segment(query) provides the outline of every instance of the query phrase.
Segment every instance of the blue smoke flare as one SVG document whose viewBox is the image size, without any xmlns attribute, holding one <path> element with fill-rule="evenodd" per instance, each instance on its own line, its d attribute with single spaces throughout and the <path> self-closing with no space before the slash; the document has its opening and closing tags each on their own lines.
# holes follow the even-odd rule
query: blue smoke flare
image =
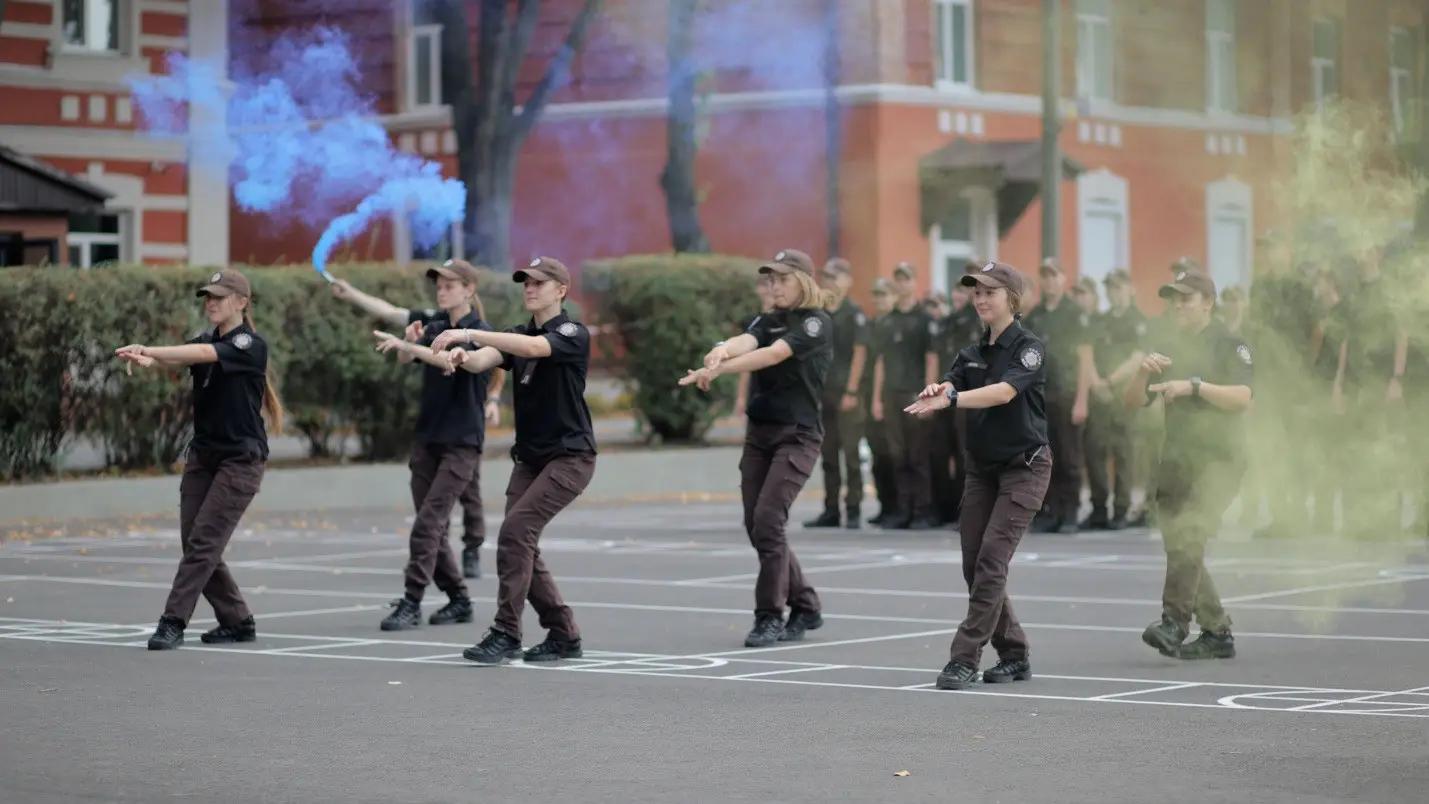
<svg viewBox="0 0 1429 804">
<path fill-rule="evenodd" d="M 466 193 L 462 182 L 443 177 L 437 164 L 395 149 L 386 130 L 377 120 L 372 100 L 358 91 L 358 65 L 341 30 L 321 27 L 282 36 L 266 49 L 262 67 L 236 66 L 231 84 L 222 80 L 219 66 L 173 54 L 168 59 L 168 74 L 130 79 L 134 99 L 148 132 L 165 137 L 189 136 L 192 159 L 216 159 L 229 170 L 236 202 L 244 210 L 325 227 L 311 256 L 316 270 L 331 281 L 325 267 L 335 248 L 367 228 L 379 215 L 406 214 L 414 245 L 426 248 L 438 243 L 464 215 Z M 227 128 L 188 124 L 191 108 L 196 120 L 227 119 Z"/>
</svg>

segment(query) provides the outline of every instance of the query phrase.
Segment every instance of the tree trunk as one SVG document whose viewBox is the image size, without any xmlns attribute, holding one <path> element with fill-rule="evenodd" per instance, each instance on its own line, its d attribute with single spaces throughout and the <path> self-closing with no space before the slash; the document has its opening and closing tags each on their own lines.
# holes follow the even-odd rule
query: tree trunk
<svg viewBox="0 0 1429 804">
<path fill-rule="evenodd" d="M 693 26 L 698 0 L 673 0 L 669 5 L 667 52 L 668 70 L 667 161 L 660 177 L 660 185 L 665 195 L 673 250 L 678 253 L 691 252 L 708 252 L 711 248 L 699 222 L 697 190 L 695 185 L 694 166 L 697 151 L 695 94 L 696 72 L 691 57 L 693 38 Z"/>
<path fill-rule="evenodd" d="M 518 0 L 513 17 L 508 0 L 480 0 L 475 54 L 470 51 L 467 0 L 428 0 L 433 14 L 443 24 L 441 66 L 443 97 L 452 108 L 452 123 L 457 143 L 459 178 L 465 183 L 467 204 L 463 228 L 467 259 L 501 271 L 511 268 L 510 237 L 515 170 L 518 153 L 552 94 L 568 80 L 571 60 L 582 46 L 592 20 L 602 5 L 602 0 L 585 0 L 563 43 L 518 113 L 514 87 L 540 14 L 541 0 Z"/>
<path fill-rule="evenodd" d="M 1416 219 L 1416 233 L 1422 238 L 1429 238 L 1429 23 L 1421 23 L 1419 29 L 1421 40 L 1418 45 L 1418 108 L 1416 161 L 1420 179 L 1426 183 L 1421 190 Z"/>
<path fill-rule="evenodd" d="M 839 10 L 840 0 L 825 0 L 823 72 L 825 85 L 826 219 L 828 256 L 841 256 L 841 215 L 840 211 L 842 136 L 842 116 L 840 104 L 836 93 L 841 79 L 840 56 L 840 36 L 841 30 Z"/>
</svg>

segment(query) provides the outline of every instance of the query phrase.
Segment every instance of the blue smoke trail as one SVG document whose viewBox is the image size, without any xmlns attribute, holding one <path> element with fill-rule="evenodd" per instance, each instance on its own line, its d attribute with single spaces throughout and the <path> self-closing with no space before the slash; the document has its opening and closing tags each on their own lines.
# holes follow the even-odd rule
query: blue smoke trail
<svg viewBox="0 0 1429 804">
<path fill-rule="evenodd" d="M 407 214 L 414 244 L 429 248 L 443 238 L 451 225 L 464 219 L 465 189 L 460 181 L 442 177 L 439 165 L 395 149 L 385 129 L 376 121 L 372 100 L 358 91 L 358 65 L 341 30 L 319 27 L 282 37 L 266 48 L 264 69 L 236 66 L 232 84 L 225 87 L 219 67 L 173 53 L 168 60 L 168 74 L 130 79 L 131 88 L 146 130 L 158 136 L 190 136 L 193 159 L 217 159 L 229 168 L 235 200 L 243 210 L 325 226 L 311 257 L 317 271 L 331 282 L 325 267 L 335 248 L 367 228 L 378 215 Z M 196 107 L 199 120 L 227 116 L 228 130 L 188 126 L 188 108 Z"/>
</svg>

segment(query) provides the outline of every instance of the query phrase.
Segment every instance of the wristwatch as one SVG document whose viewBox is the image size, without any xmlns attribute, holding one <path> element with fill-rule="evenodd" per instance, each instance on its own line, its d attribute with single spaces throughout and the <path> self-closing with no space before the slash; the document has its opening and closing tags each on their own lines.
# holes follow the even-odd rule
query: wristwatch
<svg viewBox="0 0 1429 804">
<path fill-rule="evenodd" d="M 1198 376 L 1194 376 L 1190 378 L 1191 396 L 1196 398 L 1200 398 L 1200 388 L 1203 380 Z"/>
<path fill-rule="evenodd" d="M 946 395 L 950 402 L 952 407 L 956 407 L 956 404 L 958 396 L 958 392 L 956 388 L 950 385 Z"/>
</svg>

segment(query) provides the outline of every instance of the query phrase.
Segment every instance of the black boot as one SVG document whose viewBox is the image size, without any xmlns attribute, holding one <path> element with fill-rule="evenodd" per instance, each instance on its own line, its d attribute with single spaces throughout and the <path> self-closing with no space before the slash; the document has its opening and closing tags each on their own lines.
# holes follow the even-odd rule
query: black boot
<svg viewBox="0 0 1429 804">
<path fill-rule="evenodd" d="M 1111 521 L 1108 517 L 1105 510 L 1093 509 L 1086 519 L 1081 522 L 1079 526 L 1082 530 L 1109 530 Z"/>
<path fill-rule="evenodd" d="M 1164 656 L 1176 657 L 1181 644 L 1186 638 L 1188 634 L 1187 628 L 1179 623 L 1173 621 L 1168 617 L 1164 616 L 1161 620 L 1150 625 L 1143 632 L 1142 639 L 1144 643 L 1154 648 Z"/>
<path fill-rule="evenodd" d="M 200 635 L 201 642 L 208 644 L 221 644 L 245 642 L 252 642 L 256 640 L 256 625 L 253 617 L 249 616 L 233 626 L 225 626 L 221 625 Z"/>
<path fill-rule="evenodd" d="M 936 688 L 943 690 L 960 690 L 974 683 L 978 675 L 977 669 L 956 661 L 950 661 L 939 675 L 936 681 Z"/>
<path fill-rule="evenodd" d="M 1234 639 L 1229 630 L 1218 632 L 1207 631 L 1203 630 L 1195 641 L 1178 646 L 1177 658 L 1185 660 L 1222 659 L 1234 658 L 1235 654 Z"/>
<path fill-rule="evenodd" d="M 546 640 L 525 652 L 522 657 L 524 661 L 530 663 L 550 662 L 564 659 L 581 658 L 583 654 L 580 639 L 564 640 L 549 636 Z"/>
<path fill-rule="evenodd" d="M 155 631 L 148 641 L 147 646 L 149 650 L 170 650 L 182 647 L 185 624 L 177 618 L 165 616 L 160 618 Z"/>
<path fill-rule="evenodd" d="M 394 631 L 414 629 L 420 626 L 421 622 L 420 603 L 405 596 L 393 602 L 393 611 L 381 621 L 380 628 L 384 631 Z"/>
<path fill-rule="evenodd" d="M 509 660 L 521 657 L 521 643 L 517 638 L 493 628 L 489 630 L 480 642 L 463 652 L 463 657 L 471 661 L 486 665 L 502 664 Z"/>
<path fill-rule="evenodd" d="M 479 579 L 481 576 L 479 548 L 469 547 L 463 549 L 462 558 L 462 566 L 463 576 L 468 579 Z"/>
<path fill-rule="evenodd" d="M 861 512 L 857 509 L 851 509 L 846 512 L 844 527 L 850 530 L 856 530 L 861 529 L 862 525 Z"/>
<path fill-rule="evenodd" d="M 836 528 L 840 526 L 840 519 L 836 510 L 826 510 L 816 518 L 803 522 L 804 528 Z"/>
<path fill-rule="evenodd" d="M 1000 659 L 996 666 L 982 673 L 982 682 L 987 683 L 1004 683 L 1014 681 L 1030 680 L 1032 676 L 1030 663 L 1025 659 Z"/>
<path fill-rule="evenodd" d="M 808 612 L 798 609 L 791 609 L 788 619 L 784 626 L 783 635 L 779 637 L 779 641 L 788 642 L 802 641 L 807 630 L 816 630 L 824 625 L 821 614 L 817 612 Z"/>
<path fill-rule="evenodd" d="M 429 616 L 428 622 L 432 625 L 442 625 L 458 623 L 469 623 L 473 621 L 473 605 L 468 597 L 451 597 L 450 602 Z"/>
<path fill-rule="evenodd" d="M 754 626 L 748 634 L 744 642 L 745 647 L 755 648 L 768 647 L 778 642 L 785 632 L 784 624 L 780 617 L 769 615 L 757 615 Z"/>
</svg>

